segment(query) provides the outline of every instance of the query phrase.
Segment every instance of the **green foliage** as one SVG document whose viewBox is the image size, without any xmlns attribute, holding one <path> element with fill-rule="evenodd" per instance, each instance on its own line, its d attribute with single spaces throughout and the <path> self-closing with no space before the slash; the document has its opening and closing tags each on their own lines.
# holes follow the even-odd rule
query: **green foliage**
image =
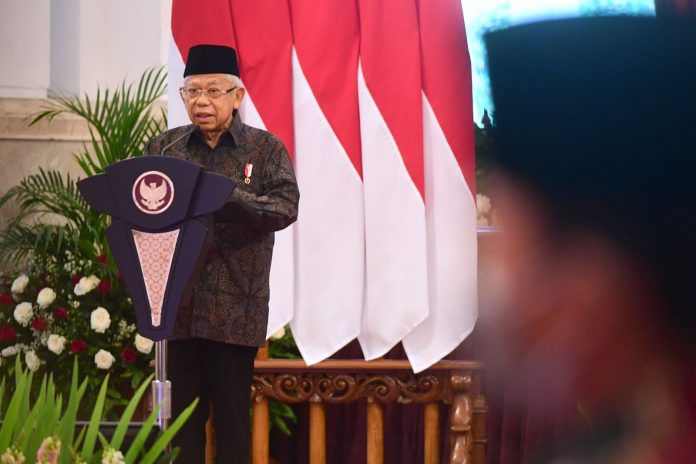
<svg viewBox="0 0 696 464">
<path fill-rule="evenodd" d="M 10 201 L 18 203 L 20 212 L 10 219 L 5 229 L 0 232 L 0 258 L 16 266 L 46 254 L 61 255 L 66 249 L 92 260 L 108 251 L 104 232 L 108 224 L 106 217 L 90 209 L 78 193 L 75 180 L 57 171 L 45 171 L 40 169 L 39 173 L 27 176 L 16 186 L 9 189 L 0 199 L 0 208 Z M 35 115 L 30 124 L 45 120 L 49 121 L 63 113 L 75 115 L 87 122 L 91 141 L 82 145 L 82 151 L 72 154 L 86 177 L 103 172 L 107 166 L 128 157 L 143 154 L 147 141 L 167 128 L 166 112 L 162 109 L 156 115 L 152 104 L 166 91 L 166 71 L 161 68 L 147 70 L 134 85 L 123 82 L 115 91 L 98 89 L 95 100 L 86 95 L 83 100 L 73 97 L 59 97 L 50 99 L 42 111 Z M 47 224 L 48 217 L 55 219 Z"/>
<path fill-rule="evenodd" d="M 78 364 L 74 363 L 71 386 L 68 396 L 68 404 L 64 412 L 62 396 L 56 393 L 55 385 L 51 376 L 44 376 L 36 399 L 32 401 L 30 396 L 33 380 L 33 372 L 23 369 L 18 356 L 15 363 L 15 385 L 7 408 L 3 408 L 4 382 L 0 387 L 0 415 L 3 419 L 0 429 L 0 454 L 16 457 L 22 455 L 31 463 L 35 456 L 38 462 L 40 455 L 46 456 L 53 446 L 60 464 L 77 463 L 100 463 L 105 456 L 120 452 L 126 430 L 137 405 L 153 377 L 146 378 L 134 395 L 120 419 L 110 443 L 98 432 L 108 388 L 108 376 L 104 379 L 95 403 L 90 406 L 94 411 L 86 428 L 76 431 L 76 415 L 87 385 L 87 378 L 78 384 Z M 146 448 L 146 438 L 150 435 L 157 417 L 157 410 L 152 412 L 125 454 L 123 462 L 148 464 L 171 461 L 176 454 L 176 450 L 170 453 L 166 451 L 167 446 L 189 417 L 197 405 L 196 399 L 172 424 L 166 431 L 158 433 L 152 446 Z"/>
<path fill-rule="evenodd" d="M 275 359 L 298 359 L 301 357 L 289 326 L 286 326 L 281 329 L 269 339 L 269 357 Z M 269 419 L 272 427 L 277 429 L 282 433 L 286 435 L 291 435 L 290 423 L 297 423 L 297 418 L 295 413 L 290 405 L 278 401 L 274 399 L 270 399 L 269 404 Z"/>
<path fill-rule="evenodd" d="M 289 436 L 293 433 L 290 428 L 290 423 L 297 423 L 297 417 L 291 406 L 274 399 L 269 399 L 269 419 L 272 427 L 275 428 L 285 435 Z"/>
<path fill-rule="evenodd" d="M 289 326 L 285 326 L 270 337 L 268 346 L 269 352 L 269 357 L 275 359 L 298 359 L 301 357 Z M 289 405 L 278 401 L 274 399 L 269 399 L 269 419 L 272 427 L 289 436 L 292 432 L 289 424 L 297 422 L 297 418 L 293 408 Z"/>
<path fill-rule="evenodd" d="M 45 119 L 49 121 L 61 114 L 66 113 L 77 115 L 88 123 L 91 139 L 90 145 L 84 144 L 82 152 L 74 154 L 76 160 L 88 177 L 103 172 L 106 167 L 125 158 L 143 153 L 146 143 L 153 137 L 166 129 L 166 112 L 162 108 L 158 118 L 153 115 L 153 104 L 166 90 L 166 73 L 164 68 L 147 70 L 140 78 L 135 88 L 130 84 L 126 85 L 125 80 L 115 91 L 98 89 L 94 101 L 85 94 L 84 101 L 71 97 L 59 97 L 51 99 L 45 108 L 35 116 L 30 125 Z"/>
<path fill-rule="evenodd" d="M 301 357 L 296 345 L 289 325 L 281 329 L 275 334 L 272 335 L 269 340 L 269 357 L 273 359 L 298 359 Z"/>
<path fill-rule="evenodd" d="M 67 250 L 94 258 L 105 252 L 105 243 L 100 235 L 106 229 L 107 223 L 105 218 L 92 212 L 78 192 L 75 181 L 68 175 L 64 177 L 56 171 L 45 171 L 40 168 L 39 173 L 26 177 L 17 185 L 9 189 L 0 199 L 0 208 L 12 199 L 19 208 L 19 213 L 10 219 L 5 229 L 0 232 L 0 258 L 16 264 L 31 256 L 46 254 L 61 254 Z M 50 215 L 61 224 L 41 222 Z"/>
</svg>

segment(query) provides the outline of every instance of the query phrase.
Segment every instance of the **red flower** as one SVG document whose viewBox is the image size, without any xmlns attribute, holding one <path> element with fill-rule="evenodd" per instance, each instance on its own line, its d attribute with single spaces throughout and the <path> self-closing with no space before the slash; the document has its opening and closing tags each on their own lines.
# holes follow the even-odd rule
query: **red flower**
<svg viewBox="0 0 696 464">
<path fill-rule="evenodd" d="M 102 254 L 97 257 L 97 261 L 103 265 L 107 265 L 108 261 L 107 255 L 106 254 Z"/>
<path fill-rule="evenodd" d="M 53 312 L 53 317 L 55 317 L 57 321 L 62 321 L 63 319 L 67 319 L 68 315 L 68 310 L 62 307 L 63 306 L 58 306 Z"/>
<path fill-rule="evenodd" d="M 8 324 L 0 328 L 0 341 L 12 341 L 16 339 L 16 331 L 13 326 L 12 326 Z"/>
<path fill-rule="evenodd" d="M 111 288 L 111 284 L 109 280 L 110 279 L 101 279 L 98 285 L 98 290 L 101 295 L 104 296 L 109 292 Z"/>
<path fill-rule="evenodd" d="M 80 339 L 75 339 L 71 344 L 71 352 L 79 354 L 80 353 L 81 353 L 87 348 L 87 344 L 84 340 Z"/>
<path fill-rule="evenodd" d="M 47 323 L 45 319 L 38 317 L 31 320 L 31 326 L 38 331 L 42 331 L 46 329 Z"/>
<path fill-rule="evenodd" d="M 131 364 L 135 362 L 137 357 L 137 353 L 135 349 L 128 347 L 121 352 L 120 356 L 124 363 Z"/>
<path fill-rule="evenodd" d="M 82 275 L 80 274 L 76 274 L 71 277 L 71 281 L 73 289 L 76 285 L 77 285 L 82 277 Z"/>
<path fill-rule="evenodd" d="M 54 318 L 57 320 L 63 320 L 67 318 L 68 316 L 68 311 L 63 307 L 57 307 L 54 311 Z"/>
<path fill-rule="evenodd" d="M 10 292 L 7 292 L 0 295 L 0 304 L 3 305 L 10 305 L 14 304 L 14 301 L 12 296 Z"/>
</svg>

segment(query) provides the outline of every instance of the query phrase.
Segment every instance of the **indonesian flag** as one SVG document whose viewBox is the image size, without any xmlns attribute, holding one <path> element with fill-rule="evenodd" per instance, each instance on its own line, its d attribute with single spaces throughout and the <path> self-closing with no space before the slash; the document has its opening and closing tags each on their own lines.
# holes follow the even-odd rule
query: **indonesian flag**
<svg viewBox="0 0 696 464">
<path fill-rule="evenodd" d="M 419 0 L 418 8 L 421 63 L 424 142 L 425 199 L 428 246 L 429 316 L 402 341 L 414 371 L 419 372 L 453 351 L 473 330 L 477 316 L 477 214 L 475 200 L 475 167 L 473 122 L 471 118 L 472 98 L 471 70 L 461 3 L 453 0 Z"/>
<path fill-rule="evenodd" d="M 474 152 L 470 66 L 460 1 L 454 0 L 334 0 L 330 2 L 259 0 L 174 0 L 169 70 L 169 121 L 171 127 L 190 123 L 177 93 L 189 47 L 198 43 L 223 44 L 237 48 L 241 78 L 248 92 L 240 113 L 245 123 L 268 130 L 279 136 L 293 156 L 301 197 L 298 221 L 294 226 L 277 234 L 272 266 L 269 335 L 289 321 L 302 356 L 310 364 L 323 360 L 357 337 L 367 360 L 381 356 L 401 341 L 415 371 L 423 370 L 451 352 L 472 331 L 476 318 L 476 220 Z"/>
<path fill-rule="evenodd" d="M 340 0 L 320 2 L 313 0 L 291 0 L 295 50 L 293 58 L 293 102 L 295 122 L 297 155 L 295 166 L 301 197 L 295 240 L 296 273 L 295 278 L 296 298 L 295 313 L 291 326 L 296 342 L 305 361 L 309 364 L 324 360 L 360 334 L 364 281 L 364 218 L 360 123 L 358 109 L 357 74 L 360 35 L 357 5 L 353 0 Z"/>
<path fill-rule="evenodd" d="M 359 340 L 367 360 L 382 356 L 421 323 L 429 314 L 424 185 L 423 132 L 420 56 L 416 2 L 412 0 L 360 0 L 361 51 L 358 87 L 362 136 L 365 198 L 366 246 L 366 292 L 361 334 Z"/>
</svg>

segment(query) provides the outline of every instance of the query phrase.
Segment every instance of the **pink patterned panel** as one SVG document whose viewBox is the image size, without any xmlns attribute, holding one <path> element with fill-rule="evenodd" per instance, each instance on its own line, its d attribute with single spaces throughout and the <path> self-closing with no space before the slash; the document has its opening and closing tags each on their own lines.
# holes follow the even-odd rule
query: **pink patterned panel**
<svg viewBox="0 0 696 464">
<path fill-rule="evenodd" d="M 161 321 L 161 314 L 164 296 L 179 232 L 179 228 L 168 232 L 160 233 L 150 233 L 132 230 L 150 305 L 152 325 L 159 326 Z"/>
</svg>

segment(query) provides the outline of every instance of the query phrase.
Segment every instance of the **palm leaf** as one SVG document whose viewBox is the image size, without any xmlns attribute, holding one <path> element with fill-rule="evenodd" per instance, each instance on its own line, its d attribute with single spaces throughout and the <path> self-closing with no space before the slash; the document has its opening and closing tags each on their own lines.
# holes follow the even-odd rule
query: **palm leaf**
<svg viewBox="0 0 696 464">
<path fill-rule="evenodd" d="M 107 374 L 103 382 L 100 390 L 88 425 L 82 450 L 82 456 L 88 461 L 92 458 L 99 428 L 99 424 L 101 420 L 108 385 L 109 375 Z"/>
<path fill-rule="evenodd" d="M 109 250 L 104 234 L 108 224 L 106 218 L 89 207 L 81 196 L 73 179 L 58 172 L 39 169 L 39 173 L 25 177 L 19 184 L 9 189 L 0 199 L 0 208 L 12 201 L 18 205 L 20 211 L 9 219 L 4 230 L 0 231 L 0 258 L 16 265 L 33 256 L 58 255 L 65 249 L 76 251 L 91 259 Z M 31 121 L 30 126 L 44 120 L 49 121 L 61 114 L 76 115 L 87 123 L 91 140 L 72 156 L 87 177 L 103 172 L 107 166 L 131 156 L 142 155 L 149 140 L 166 129 L 167 119 L 165 109 L 154 110 L 153 105 L 166 91 L 166 72 L 164 68 L 146 70 L 135 83 L 126 84 L 125 80 L 114 90 L 98 88 L 95 98 L 84 95 L 83 99 L 70 96 L 59 96 L 50 99 Z M 58 224 L 46 224 L 46 218 L 58 218 Z"/>
<path fill-rule="evenodd" d="M 102 172 L 108 165 L 131 156 L 136 156 L 142 153 L 145 145 L 152 137 L 166 128 L 166 119 L 161 111 L 158 118 L 153 114 L 152 107 L 156 100 L 166 92 L 166 73 L 164 68 L 146 70 L 135 85 L 122 82 L 114 91 L 98 89 L 94 100 L 87 95 L 81 100 L 75 98 L 61 97 L 51 99 L 44 109 L 35 116 L 30 124 L 34 124 L 44 119 L 49 121 L 59 114 L 66 113 L 76 115 L 87 122 L 91 140 L 89 151 L 85 143 L 82 151 L 73 155 L 85 174 L 92 175 Z"/>
<path fill-rule="evenodd" d="M 3 417 L 3 413 L 2 415 L 3 409 L 4 400 L 5 380 L 7 380 L 3 377 L 1 382 L 0 383 L 0 417 Z"/>
<path fill-rule="evenodd" d="M 153 464 L 173 438 L 188 419 L 197 406 L 199 400 L 196 398 L 177 418 L 157 439 L 141 460 L 139 464 Z"/>
<path fill-rule="evenodd" d="M 141 385 L 134 394 L 124 412 L 113 434 L 110 446 L 115 449 L 120 449 L 122 443 L 131 419 L 142 397 L 150 383 L 151 380 L 154 374 L 151 374 Z"/>
<path fill-rule="evenodd" d="M 14 393 L 11 398 L 6 413 L 3 418 L 2 426 L 0 426 L 0 449 L 5 450 L 10 446 L 13 433 L 19 414 L 27 385 L 28 374 L 22 368 L 19 359 L 19 354 L 16 358 L 15 369 L 15 377 L 16 385 Z"/>
<path fill-rule="evenodd" d="M 157 405 L 150 414 L 146 420 L 131 444 L 128 451 L 125 456 L 124 459 L 127 464 L 133 464 L 145 445 L 146 440 L 155 424 L 161 405 Z"/>
<path fill-rule="evenodd" d="M 34 406 L 26 417 L 23 428 L 24 436 L 20 446 L 26 456 L 35 456 L 43 438 L 45 436 L 42 431 L 42 421 L 47 421 L 46 413 L 50 412 L 47 408 L 47 379 L 45 375 L 40 388 L 39 395 L 34 404 Z"/>
</svg>

